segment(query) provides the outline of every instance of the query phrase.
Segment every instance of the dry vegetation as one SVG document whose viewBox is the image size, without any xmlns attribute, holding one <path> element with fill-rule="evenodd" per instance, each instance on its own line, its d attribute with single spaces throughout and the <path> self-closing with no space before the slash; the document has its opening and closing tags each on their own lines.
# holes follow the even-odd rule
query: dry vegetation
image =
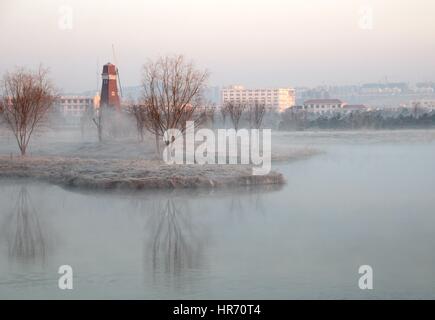
<svg viewBox="0 0 435 320">
<path fill-rule="evenodd" d="M 251 166 L 233 165 L 167 165 L 160 162 L 148 160 L 98 160 L 74 158 L 44 157 L 32 157 L 27 159 L 4 157 L 0 157 L 0 178 L 30 178 L 49 182 L 68 187 L 100 189 L 127 189 L 131 190 L 167 188 L 185 188 L 208 187 L 237 186 L 248 186 L 262 184 L 281 184 L 285 182 L 282 174 L 273 171 L 263 176 L 253 176 Z"/>
</svg>

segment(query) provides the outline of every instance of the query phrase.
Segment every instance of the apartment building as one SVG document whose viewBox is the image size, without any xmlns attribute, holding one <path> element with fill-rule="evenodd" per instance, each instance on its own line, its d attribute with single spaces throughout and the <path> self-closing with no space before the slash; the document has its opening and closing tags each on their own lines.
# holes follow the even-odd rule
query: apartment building
<svg viewBox="0 0 435 320">
<path fill-rule="evenodd" d="M 94 109 L 94 98 L 86 96 L 61 96 L 57 105 L 57 110 L 64 119 L 67 124 L 75 125 L 80 123 L 80 119 L 84 114 L 86 112 Z"/>
<path fill-rule="evenodd" d="M 242 103 L 246 103 L 250 104 L 255 102 L 264 103 L 267 109 L 281 112 L 290 107 L 295 106 L 295 90 L 291 88 L 283 88 L 261 89 L 247 89 L 242 86 L 238 85 L 224 88 L 221 91 L 221 100 L 224 106 L 227 102 Z"/>
<path fill-rule="evenodd" d="M 308 112 L 320 113 L 324 113 L 337 112 L 342 111 L 345 104 L 344 102 L 338 99 L 313 99 L 309 100 L 306 100 L 303 104 L 302 109 Z"/>
<path fill-rule="evenodd" d="M 412 109 L 419 108 L 425 109 L 431 111 L 435 110 L 435 99 L 423 99 L 419 100 L 411 101 L 410 106 Z"/>
</svg>

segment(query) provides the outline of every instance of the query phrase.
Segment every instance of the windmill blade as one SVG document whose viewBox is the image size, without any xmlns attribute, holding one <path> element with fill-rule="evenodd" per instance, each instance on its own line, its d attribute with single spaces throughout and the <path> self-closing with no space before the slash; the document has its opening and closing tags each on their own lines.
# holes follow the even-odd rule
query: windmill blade
<svg viewBox="0 0 435 320">
<path fill-rule="evenodd" d="M 116 72 L 119 85 L 120 92 L 120 96 L 123 97 L 122 87 L 119 73 L 117 66 L 116 68 Z"/>
<path fill-rule="evenodd" d="M 115 47 L 113 43 L 112 45 L 112 50 L 113 58 L 116 69 L 117 80 L 119 84 L 120 94 L 121 97 L 123 97 L 121 82 L 119 73 L 118 64 L 118 63 L 115 52 Z"/>
</svg>

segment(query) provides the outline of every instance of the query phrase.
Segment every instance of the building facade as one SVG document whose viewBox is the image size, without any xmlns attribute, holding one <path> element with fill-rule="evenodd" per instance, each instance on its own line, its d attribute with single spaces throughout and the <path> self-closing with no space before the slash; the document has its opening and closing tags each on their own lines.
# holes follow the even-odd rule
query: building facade
<svg viewBox="0 0 435 320">
<path fill-rule="evenodd" d="M 61 96 L 59 100 L 58 106 L 58 110 L 62 116 L 67 119 L 71 119 L 80 118 L 86 112 L 91 108 L 93 108 L 93 98 L 85 96 Z"/>
<path fill-rule="evenodd" d="M 58 113 L 64 121 L 66 125 L 79 125 L 82 117 L 87 113 L 93 114 L 91 113 L 98 107 L 95 103 L 95 97 L 83 96 L 61 96 L 57 104 L 56 108 Z"/>
<path fill-rule="evenodd" d="M 309 99 L 311 100 L 306 100 L 303 104 L 302 109 L 308 112 L 319 113 L 321 114 L 324 113 L 338 112 L 342 111 L 345 104 L 344 102 L 338 99 Z"/>
<path fill-rule="evenodd" d="M 435 109 L 435 99 L 423 99 L 419 100 L 411 101 L 410 106 L 413 109 L 420 108 L 429 111 L 434 111 Z"/>
<path fill-rule="evenodd" d="M 256 89 L 247 89 L 240 85 L 223 88 L 221 91 L 221 100 L 223 105 L 230 102 L 235 103 L 243 103 L 252 104 L 256 102 L 264 104 L 267 109 L 281 112 L 290 107 L 295 106 L 295 90 L 291 88 Z"/>
</svg>

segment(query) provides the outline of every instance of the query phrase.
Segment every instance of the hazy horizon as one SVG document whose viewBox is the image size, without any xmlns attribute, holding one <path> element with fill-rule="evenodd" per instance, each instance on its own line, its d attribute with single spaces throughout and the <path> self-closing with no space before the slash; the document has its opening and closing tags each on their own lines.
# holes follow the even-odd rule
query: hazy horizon
<svg viewBox="0 0 435 320">
<path fill-rule="evenodd" d="M 435 2 L 420 0 L 347 1 L 343 0 L 245 1 L 216 0 L 154 1 L 67 1 L 45 0 L 36 2 L 3 0 L 0 4 L 0 19 L 2 51 L 0 62 L 0 74 L 17 66 L 37 67 L 40 63 L 50 68 L 52 78 L 64 92 L 77 92 L 100 89 L 97 85 L 103 63 L 113 60 L 112 43 L 115 47 L 123 86 L 134 86 L 140 83 L 142 65 L 145 61 L 167 54 L 183 54 L 199 66 L 210 71 L 210 85 L 220 86 L 239 83 L 249 87 L 337 85 L 355 84 L 388 80 L 392 82 L 413 82 L 434 80 L 435 66 Z M 72 24 L 62 27 L 69 7 L 72 11 Z"/>
</svg>

